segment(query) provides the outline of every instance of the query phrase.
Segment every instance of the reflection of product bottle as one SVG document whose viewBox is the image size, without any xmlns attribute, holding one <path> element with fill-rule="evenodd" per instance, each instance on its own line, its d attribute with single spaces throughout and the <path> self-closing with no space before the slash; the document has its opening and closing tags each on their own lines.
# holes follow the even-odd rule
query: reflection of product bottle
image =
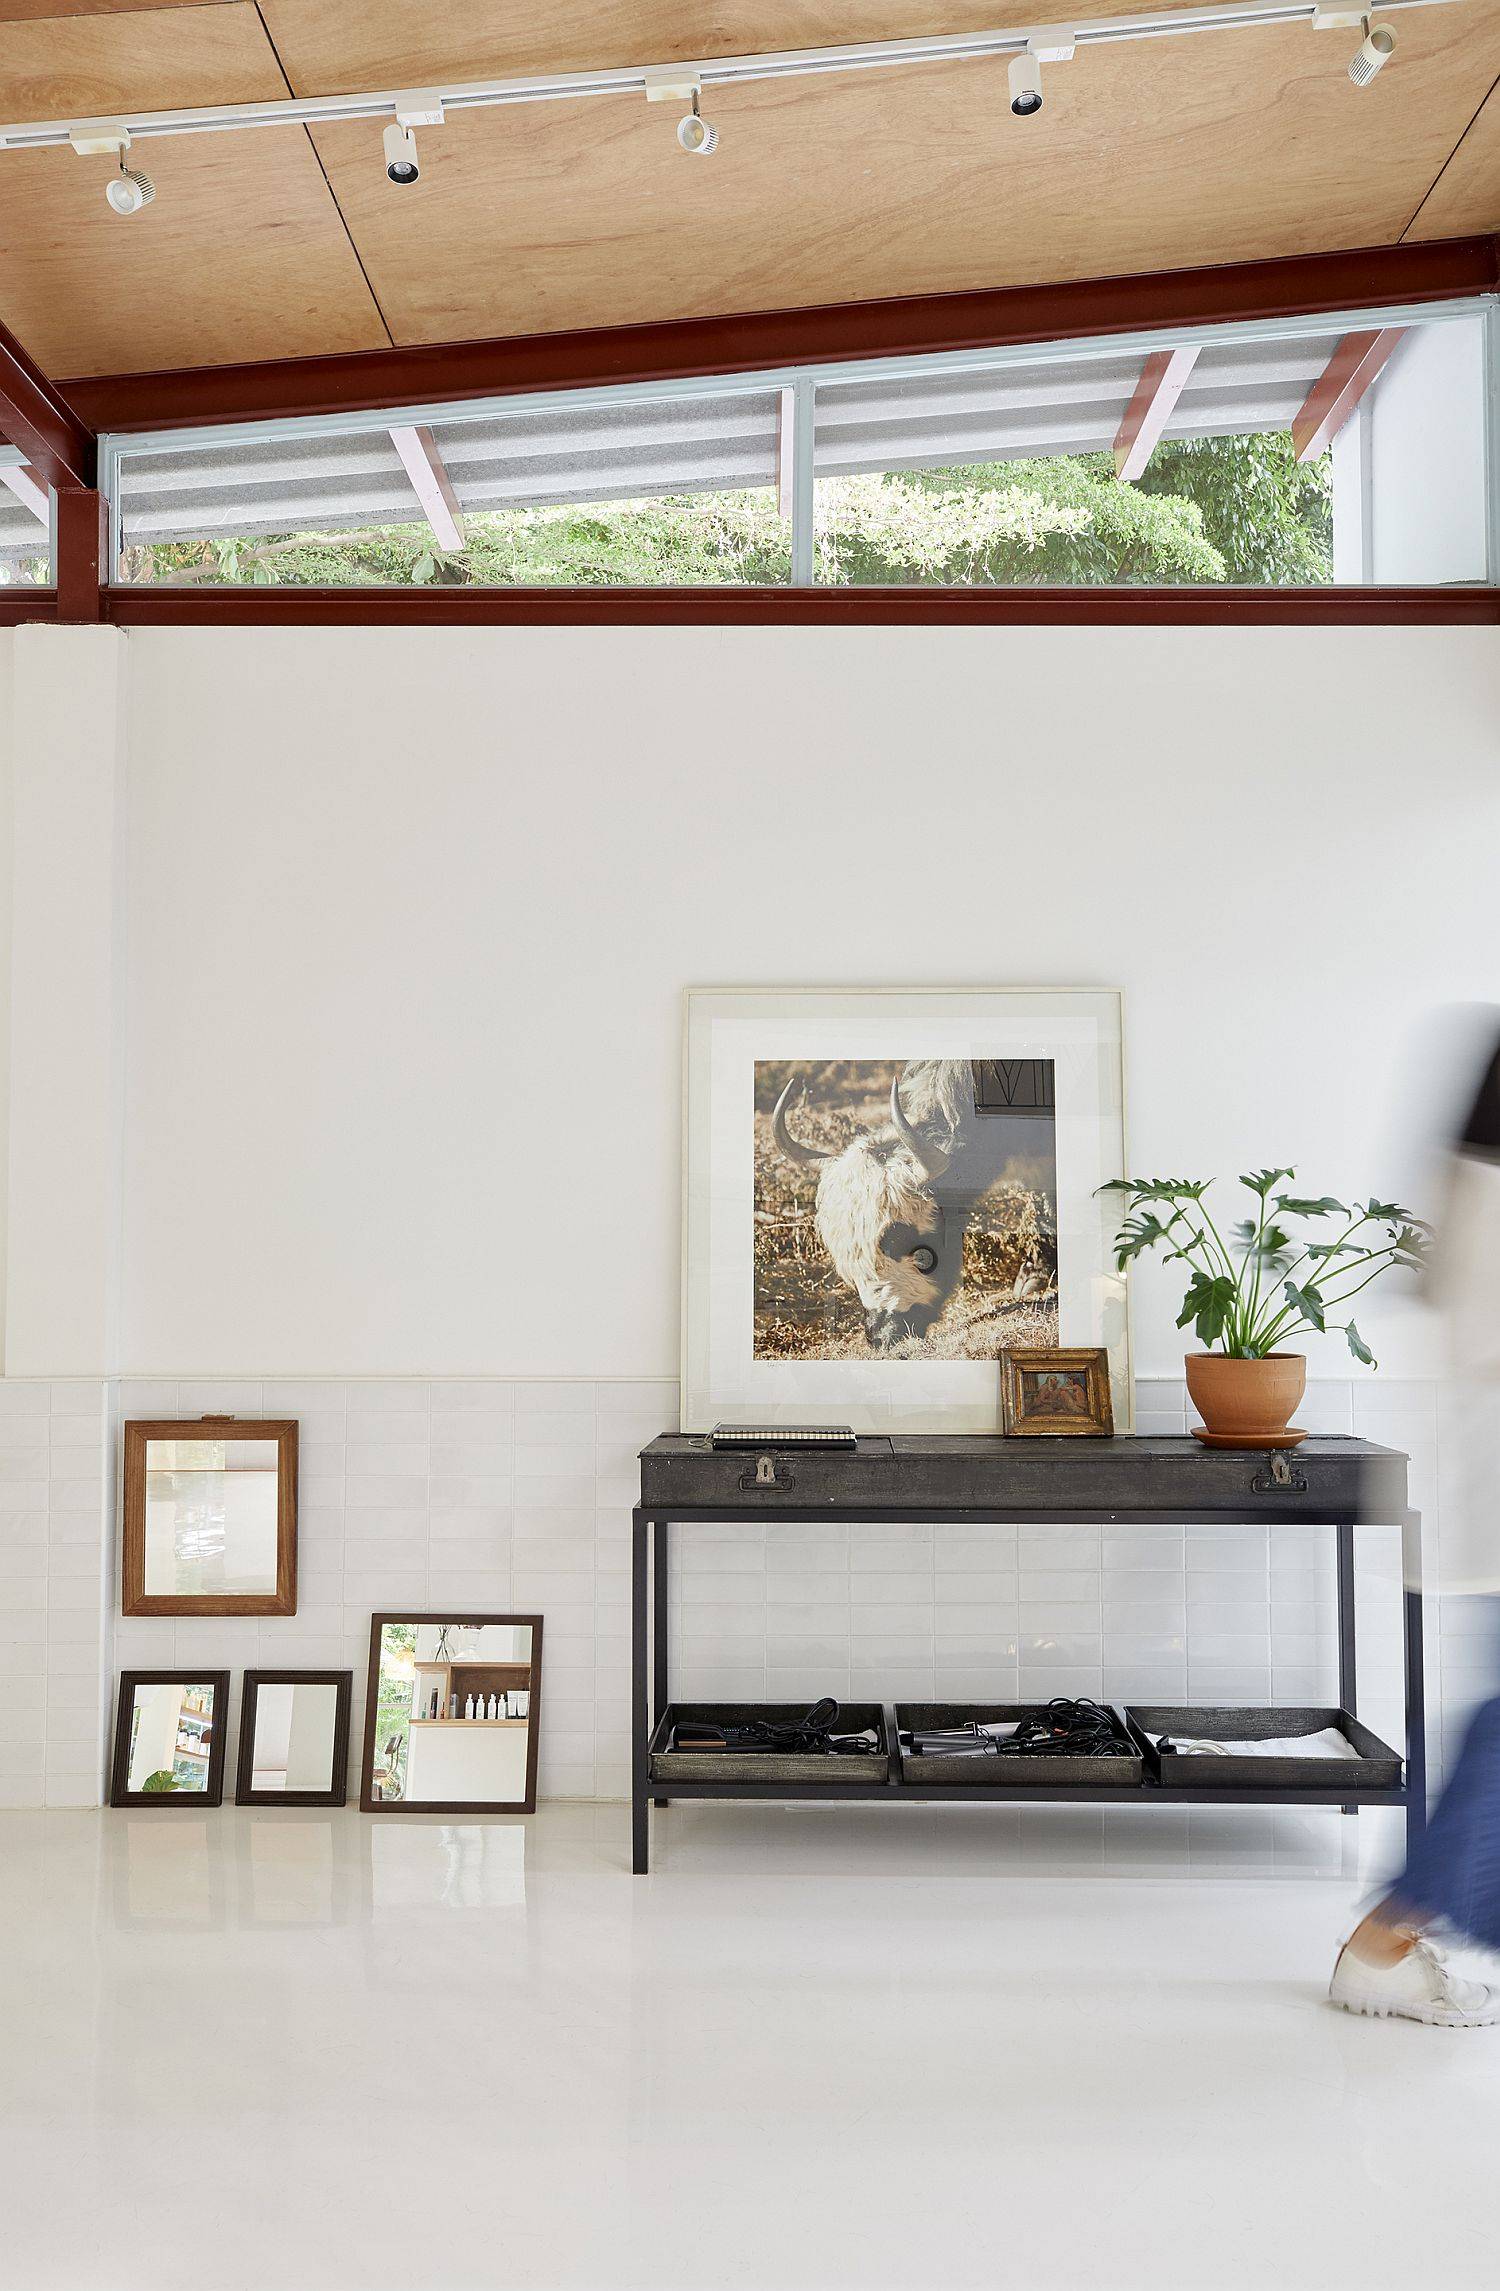
<svg viewBox="0 0 1500 2291">
<path fill-rule="evenodd" d="M 439 1691 L 433 1687 L 430 1698 L 430 1717 L 435 1721 L 438 1715 L 439 1699 Z"/>
<path fill-rule="evenodd" d="M 456 1720 L 458 1716 L 458 1697 L 455 1690 L 450 1696 L 449 1709 L 449 1717 Z"/>
</svg>

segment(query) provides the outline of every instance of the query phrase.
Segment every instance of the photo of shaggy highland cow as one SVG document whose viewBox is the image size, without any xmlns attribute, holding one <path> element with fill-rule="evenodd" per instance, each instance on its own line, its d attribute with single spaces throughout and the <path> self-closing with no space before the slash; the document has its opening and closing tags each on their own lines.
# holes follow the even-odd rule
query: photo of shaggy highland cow
<svg viewBox="0 0 1500 2291">
<path fill-rule="evenodd" d="M 755 1068 L 754 1215 L 754 1355 L 762 1359 L 994 1359 L 1006 1348 L 1058 1345 L 1056 1169 L 1052 1060 L 758 1061 Z"/>
</svg>

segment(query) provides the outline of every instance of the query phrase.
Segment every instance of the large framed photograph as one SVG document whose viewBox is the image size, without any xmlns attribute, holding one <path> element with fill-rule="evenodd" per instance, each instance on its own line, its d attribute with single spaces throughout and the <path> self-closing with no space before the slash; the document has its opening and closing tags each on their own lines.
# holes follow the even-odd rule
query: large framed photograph
<svg viewBox="0 0 1500 2291">
<path fill-rule="evenodd" d="M 1116 1425 L 1132 1421 L 1125 1287 L 1111 1260 L 1116 1205 L 1097 1189 L 1124 1172 L 1121 1000 L 1117 990 L 690 990 L 686 1000 L 682 1429 L 702 1433 L 719 1421 L 842 1421 L 862 1431 L 994 1432 L 1001 1425 L 1000 1355 L 1017 1348 L 1099 1345 L 1107 1350 Z"/>
</svg>

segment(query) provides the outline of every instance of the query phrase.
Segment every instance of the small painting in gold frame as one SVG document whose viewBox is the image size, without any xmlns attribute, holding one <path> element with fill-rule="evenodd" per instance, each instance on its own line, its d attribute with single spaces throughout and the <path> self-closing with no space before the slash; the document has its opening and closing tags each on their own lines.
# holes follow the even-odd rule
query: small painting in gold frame
<svg viewBox="0 0 1500 2291">
<path fill-rule="evenodd" d="M 1100 1347 L 1010 1349 L 1001 1356 L 1003 1423 L 1007 1435 L 1109 1437 L 1114 1433 L 1107 1349 Z"/>
</svg>

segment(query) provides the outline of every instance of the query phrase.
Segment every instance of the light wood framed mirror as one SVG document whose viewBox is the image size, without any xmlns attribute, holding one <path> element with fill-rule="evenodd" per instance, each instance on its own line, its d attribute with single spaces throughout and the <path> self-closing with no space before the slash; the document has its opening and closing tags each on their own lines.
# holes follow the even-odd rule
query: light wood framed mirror
<svg viewBox="0 0 1500 2291">
<path fill-rule="evenodd" d="M 110 1806 L 217 1806 L 221 1804 L 230 1680 L 227 1670 L 125 1671 L 120 1678 L 111 1778 Z"/>
<path fill-rule="evenodd" d="M 296 1612 L 297 1428 L 295 1421 L 205 1417 L 197 1420 L 131 1421 L 124 1428 L 121 1608 L 122 1615 L 289 1615 Z"/>
<path fill-rule="evenodd" d="M 330 1671 L 258 1670 L 243 1673 L 235 1803 L 256 1806 L 342 1806 L 346 1801 L 352 1674 L 349 1670 Z"/>
<path fill-rule="evenodd" d="M 543 1623 L 540 1615 L 439 1613 L 372 1616 L 360 1808 L 366 1812 L 527 1813 L 535 1810 Z"/>
</svg>

